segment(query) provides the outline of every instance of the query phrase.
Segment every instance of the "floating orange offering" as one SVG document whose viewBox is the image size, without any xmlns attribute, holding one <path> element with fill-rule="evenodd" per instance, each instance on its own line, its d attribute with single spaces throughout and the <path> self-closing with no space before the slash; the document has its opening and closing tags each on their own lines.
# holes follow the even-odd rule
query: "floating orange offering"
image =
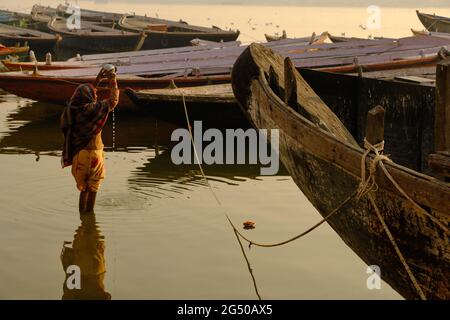
<svg viewBox="0 0 450 320">
<path fill-rule="evenodd" d="M 245 221 L 244 223 L 243 221 L 244 229 L 254 229 L 255 227 L 255 222 L 251 221 Z"/>
</svg>

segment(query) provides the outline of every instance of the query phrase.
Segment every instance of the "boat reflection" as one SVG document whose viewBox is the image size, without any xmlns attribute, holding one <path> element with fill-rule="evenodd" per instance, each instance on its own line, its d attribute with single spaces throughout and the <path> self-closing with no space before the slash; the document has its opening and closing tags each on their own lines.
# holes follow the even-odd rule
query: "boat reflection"
<svg viewBox="0 0 450 320">
<path fill-rule="evenodd" d="M 131 189 L 141 190 L 146 190 L 148 195 L 158 198 L 161 198 L 166 196 L 175 197 L 195 188 L 202 187 L 208 187 L 197 164 L 189 164 L 175 165 L 171 158 L 171 149 L 165 149 L 161 153 L 149 158 L 147 163 L 133 171 L 128 180 Z M 257 180 L 261 178 L 260 170 L 262 165 L 240 164 L 215 164 L 211 165 L 201 165 L 208 180 L 214 183 L 220 183 L 237 186 L 241 183 L 249 179 Z M 287 176 L 289 175 L 280 162 L 280 167 L 277 176 Z"/>
<path fill-rule="evenodd" d="M 105 240 L 96 221 L 95 213 L 80 214 L 81 223 L 76 231 L 72 242 L 64 242 L 61 254 L 61 260 L 64 272 L 66 274 L 63 286 L 63 300 L 76 300 L 80 299 L 87 300 L 111 300 L 111 294 L 107 292 L 104 285 L 104 281 L 106 273 L 105 248 Z M 80 286 L 73 288 L 71 284 L 73 280 L 70 278 L 77 274 L 69 271 L 72 266 L 78 266 L 80 273 Z"/>
<path fill-rule="evenodd" d="M 0 153 L 40 153 L 55 154 L 59 153 L 62 147 L 63 140 L 61 132 L 59 128 L 59 121 L 62 110 L 62 106 L 38 102 L 28 102 L 18 106 L 16 110 L 8 115 L 6 121 L 6 127 L 0 128 Z M 125 150 L 129 147 L 141 147 L 148 148 L 153 147 L 158 143 L 162 145 L 169 145 L 171 133 L 178 127 L 154 118 L 149 113 L 142 109 L 134 110 L 122 110 L 118 108 L 115 112 L 115 145 L 117 150 Z M 113 130 L 112 116 L 111 116 L 103 130 L 103 140 L 106 147 L 112 146 Z"/>
</svg>

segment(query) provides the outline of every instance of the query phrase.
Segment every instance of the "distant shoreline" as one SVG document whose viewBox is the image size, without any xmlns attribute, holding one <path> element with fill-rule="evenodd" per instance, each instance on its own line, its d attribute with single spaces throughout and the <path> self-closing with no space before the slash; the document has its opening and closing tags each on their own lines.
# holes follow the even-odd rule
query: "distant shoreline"
<svg viewBox="0 0 450 320">
<path fill-rule="evenodd" d="M 213 5 L 221 6 L 225 5 L 236 6 L 271 6 L 294 7 L 340 7 L 344 8 L 351 7 L 355 7 L 365 8 L 371 5 L 376 5 L 380 7 L 395 8 L 410 8 L 414 9 L 425 8 L 450 8 L 450 0 L 447 4 L 445 0 L 441 1 L 444 3 L 437 3 L 433 0 L 427 1 L 413 1 L 409 0 L 403 1 L 390 1 L 384 0 L 358 1 L 352 0 L 334 1 L 330 0 L 320 1 L 305 1 L 305 3 L 298 3 L 298 1 L 292 0 L 284 0 L 279 1 L 273 0 L 268 1 L 260 0 L 252 0 L 232 1 L 221 0 L 217 2 L 213 2 L 210 0 L 193 0 L 189 1 L 181 0 L 169 0 L 165 1 L 161 0 L 154 1 L 136 0 L 129 0 L 126 2 L 131 3 L 161 4 L 164 5 L 170 4 L 185 5 Z M 93 0 L 93 2 L 108 4 L 109 2 L 116 3 L 125 2 L 125 0 Z"/>
</svg>

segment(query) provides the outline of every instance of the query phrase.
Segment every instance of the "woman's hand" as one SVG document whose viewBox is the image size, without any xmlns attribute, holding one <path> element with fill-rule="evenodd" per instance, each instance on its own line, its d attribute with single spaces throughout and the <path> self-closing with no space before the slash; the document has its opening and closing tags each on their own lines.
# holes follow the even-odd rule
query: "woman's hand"
<svg viewBox="0 0 450 320">
<path fill-rule="evenodd" d="M 116 72 L 111 72 L 107 74 L 108 82 L 109 80 L 110 87 L 117 88 L 117 80 L 116 82 L 117 77 L 115 73 Z"/>
<path fill-rule="evenodd" d="M 105 80 L 109 80 L 108 79 L 105 74 L 105 71 L 102 69 L 101 69 L 98 74 L 96 78 L 94 83 L 94 87 L 97 87 L 101 81 Z"/>
</svg>

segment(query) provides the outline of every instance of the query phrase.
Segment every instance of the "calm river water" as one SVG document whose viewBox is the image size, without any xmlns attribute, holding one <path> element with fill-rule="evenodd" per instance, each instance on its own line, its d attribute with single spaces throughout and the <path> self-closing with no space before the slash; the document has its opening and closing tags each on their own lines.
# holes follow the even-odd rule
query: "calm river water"
<svg viewBox="0 0 450 320">
<path fill-rule="evenodd" d="M 96 280 L 99 288 L 111 294 L 113 299 L 255 299 L 256 294 L 238 243 L 223 214 L 227 212 L 239 227 L 246 220 L 256 221 L 256 229 L 242 232 L 253 239 L 263 242 L 277 242 L 297 234 L 322 219 L 283 169 L 278 176 L 260 177 L 257 166 L 205 166 L 205 171 L 224 207 L 218 207 L 196 166 L 173 166 L 168 148 L 170 136 L 175 127 L 155 120 L 143 112 L 116 112 L 116 149 L 106 153 L 107 176 L 98 196 L 95 221 L 91 219 L 80 220 L 77 205 L 78 194 L 69 169 L 61 170 L 59 152 L 61 141 L 57 121 L 62 107 L 28 101 L 1 91 L 0 96 L 0 179 L 2 186 L 0 197 L 0 298 L 12 299 L 21 298 L 57 299 L 62 297 L 65 275 L 60 256 L 65 241 L 78 248 L 79 260 L 90 259 L 101 262 L 106 269 L 106 277 Z M 253 248 L 247 251 L 262 299 L 351 298 L 382 299 L 401 298 L 384 282 L 380 290 L 368 290 L 366 286 L 366 266 L 340 239 L 328 225 L 324 225 L 303 239 L 279 248 L 269 249 Z M 112 128 L 110 122 L 103 132 L 106 147 L 112 144 Z"/>
<path fill-rule="evenodd" d="M 157 121 L 143 111 L 116 111 L 116 149 L 106 152 L 107 176 L 98 196 L 95 217 L 80 220 L 77 207 L 78 195 L 70 170 L 60 168 L 61 136 L 58 127 L 61 107 L 22 99 L 0 90 L 0 178 L 2 189 L 0 196 L 0 299 L 61 299 L 64 294 L 65 274 L 61 257 L 63 246 L 77 248 L 78 257 L 67 248 L 62 255 L 64 262 L 95 258 L 98 263 L 93 273 L 106 269 L 106 274 L 94 276 L 86 287 L 96 294 L 110 296 L 114 299 L 257 299 L 254 287 L 239 245 L 223 214 L 225 210 L 238 226 L 248 219 L 256 222 L 256 229 L 244 231 L 247 236 L 259 242 L 277 242 L 297 234 L 319 221 L 321 217 L 283 169 L 278 176 L 260 177 L 258 167 L 241 165 L 231 166 L 205 166 L 206 173 L 223 206 L 219 208 L 196 166 L 174 166 L 170 157 L 170 135 L 177 126 Z M 271 249 L 254 248 L 245 250 L 252 265 L 260 295 L 264 299 L 402 299 L 384 281 L 380 290 L 367 290 L 366 266 L 340 239 L 328 225 L 323 225 L 307 237 L 285 246 Z M 243 33 L 241 41 L 262 40 L 264 34 L 286 29 L 289 36 L 302 36 L 327 30 L 354 36 L 368 36 L 367 31 L 357 27 L 367 19 L 365 8 L 330 8 L 249 6 L 165 5 L 133 4 L 133 11 L 175 19 L 182 18 L 192 23 L 239 28 Z M 374 31 L 372 35 L 409 36 L 409 28 L 422 29 L 412 8 L 385 8 L 383 12 L 383 29 Z M 130 5 L 114 2 L 107 4 L 79 1 L 82 6 L 113 11 L 130 11 Z M 14 8 L 1 0 L 0 7 L 28 11 L 34 1 L 21 2 Z M 111 148 L 112 140 L 111 119 L 103 133 L 105 145 Z M 442 15 L 450 15 L 449 9 L 441 9 Z"/>
</svg>

